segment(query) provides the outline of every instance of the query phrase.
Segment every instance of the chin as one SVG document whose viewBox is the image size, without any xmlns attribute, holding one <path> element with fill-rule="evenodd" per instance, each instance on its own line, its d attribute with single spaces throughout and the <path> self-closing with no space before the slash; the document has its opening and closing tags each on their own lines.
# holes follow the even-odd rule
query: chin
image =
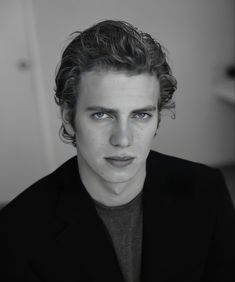
<svg viewBox="0 0 235 282">
<path fill-rule="evenodd" d="M 111 183 L 116 184 L 126 183 L 130 181 L 132 178 L 133 177 L 125 177 L 127 178 L 123 177 L 118 177 L 120 178 L 116 177 L 112 177 L 114 178 L 108 177 L 110 178 L 103 178 L 107 183 Z"/>
<path fill-rule="evenodd" d="M 133 179 L 137 172 L 135 171 L 127 171 L 127 168 L 125 171 L 119 172 L 109 172 L 107 171 L 104 175 L 103 173 L 102 177 L 106 182 L 113 183 L 123 183 L 131 181 Z"/>
</svg>

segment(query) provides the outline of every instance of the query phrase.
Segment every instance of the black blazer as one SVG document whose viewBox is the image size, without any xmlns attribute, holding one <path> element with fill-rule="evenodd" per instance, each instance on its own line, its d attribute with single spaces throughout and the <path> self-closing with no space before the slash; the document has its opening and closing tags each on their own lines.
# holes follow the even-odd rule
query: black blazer
<svg viewBox="0 0 235 282">
<path fill-rule="evenodd" d="M 143 191 L 143 244 L 142 267 L 142 282 L 149 282 L 177 281 L 184 282 L 209 281 L 234 282 L 235 229 L 234 210 L 222 176 L 218 170 L 202 165 L 152 152 L 147 160 L 147 175 Z M 22 193 L 0 212 L 0 235 L 1 281 L 17 282 L 22 281 L 39 282 L 73 282 L 77 281 L 86 282 L 98 281 L 103 282 L 124 282 L 115 253 L 104 226 L 97 214 L 92 200 L 83 186 L 79 177 L 76 156 L 64 164 L 54 172 L 36 183 Z"/>
</svg>

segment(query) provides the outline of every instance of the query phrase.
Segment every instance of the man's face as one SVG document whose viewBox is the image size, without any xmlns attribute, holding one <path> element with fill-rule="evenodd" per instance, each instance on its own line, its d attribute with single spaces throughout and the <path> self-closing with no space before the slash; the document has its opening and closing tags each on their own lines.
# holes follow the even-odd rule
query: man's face
<svg viewBox="0 0 235 282">
<path fill-rule="evenodd" d="M 145 169 L 146 159 L 149 153 L 154 136 L 157 129 L 158 119 L 157 105 L 159 94 L 159 83 L 157 79 L 149 74 L 132 75 L 119 71 L 92 71 L 83 74 L 81 78 L 80 91 L 76 110 L 75 123 L 75 128 L 79 168 L 80 172 L 85 172 L 87 176 L 100 181 L 108 183 L 118 183 L 130 181 Z"/>
</svg>

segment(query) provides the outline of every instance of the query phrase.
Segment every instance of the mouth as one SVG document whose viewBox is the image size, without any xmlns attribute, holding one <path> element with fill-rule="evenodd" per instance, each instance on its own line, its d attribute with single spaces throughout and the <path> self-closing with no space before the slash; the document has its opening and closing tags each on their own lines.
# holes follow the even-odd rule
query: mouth
<svg viewBox="0 0 235 282">
<path fill-rule="evenodd" d="M 106 161 L 113 166 L 119 168 L 123 168 L 129 165 L 133 162 L 135 158 L 130 156 L 122 156 L 124 157 L 116 156 L 111 156 L 113 157 L 109 157 L 105 158 Z"/>
</svg>

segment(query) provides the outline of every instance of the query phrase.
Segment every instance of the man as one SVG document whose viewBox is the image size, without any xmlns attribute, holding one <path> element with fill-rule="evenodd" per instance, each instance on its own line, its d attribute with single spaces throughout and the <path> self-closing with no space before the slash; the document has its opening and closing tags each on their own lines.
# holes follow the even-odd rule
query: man
<svg viewBox="0 0 235 282">
<path fill-rule="evenodd" d="M 121 282 L 202 281 L 234 281 L 234 212 L 230 198 L 222 176 L 218 170 L 202 165 L 168 156 L 155 152 L 150 152 L 151 144 L 156 135 L 163 110 L 174 109 L 173 94 L 176 88 L 176 81 L 172 74 L 161 45 L 148 34 L 141 32 L 126 22 L 108 20 L 101 22 L 82 32 L 75 33 L 73 39 L 64 51 L 57 74 L 55 99 L 61 110 L 62 121 L 61 136 L 76 146 L 77 156 L 69 160 L 54 172 L 28 188 L 3 210 L 0 217 L 2 270 L 3 281 L 83 281 Z"/>
</svg>

